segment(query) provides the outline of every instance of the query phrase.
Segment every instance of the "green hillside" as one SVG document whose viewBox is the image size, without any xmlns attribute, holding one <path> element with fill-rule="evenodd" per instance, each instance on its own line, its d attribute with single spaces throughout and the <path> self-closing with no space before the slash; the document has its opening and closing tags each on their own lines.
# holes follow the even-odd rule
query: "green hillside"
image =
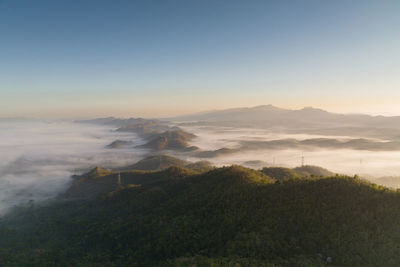
<svg viewBox="0 0 400 267">
<path fill-rule="evenodd" d="M 145 158 L 141 160 L 136 163 L 125 168 L 129 170 L 153 170 L 153 171 L 165 169 L 174 166 L 182 167 L 199 172 L 203 172 L 208 171 L 214 168 L 211 162 L 205 161 L 190 162 L 183 160 L 167 155 L 153 155 Z"/>
<path fill-rule="evenodd" d="M 196 137 L 195 135 L 187 132 L 180 129 L 173 130 L 169 130 L 159 134 L 152 139 L 147 143 L 141 146 L 141 147 L 155 150 L 159 151 L 160 150 L 195 150 L 198 148 L 189 145 L 189 141 Z"/>
<path fill-rule="evenodd" d="M 335 176 L 335 173 L 332 172 L 324 168 L 317 166 L 308 165 L 304 165 L 304 166 L 297 167 L 292 169 L 288 168 L 280 167 L 265 167 L 260 171 L 267 175 L 278 180 L 282 180 L 294 178 L 317 177 L 324 177 Z"/>
<path fill-rule="evenodd" d="M 331 176 L 335 175 L 334 173 L 324 168 L 317 166 L 309 165 L 305 165 L 303 166 L 297 167 L 293 169 L 296 172 L 303 176 Z"/>
<path fill-rule="evenodd" d="M 134 172 L 127 184 L 89 200 L 69 201 L 58 201 L 42 207 L 20 208 L 2 219 L 0 230 L 0 266 L 7 266 L 174 266 L 398 266 L 400 259 L 400 193 L 393 191 L 349 177 L 326 177 L 322 179 L 285 179 L 279 183 L 261 172 L 238 166 L 231 166 L 212 170 L 201 174 L 183 168 L 173 167 L 157 172 Z M 94 180 L 108 179 L 109 175 L 90 178 Z"/>
<path fill-rule="evenodd" d="M 173 166 L 184 166 L 190 163 L 188 162 L 171 156 L 165 155 L 153 155 L 155 156 L 150 156 L 145 158 L 130 166 L 126 168 L 128 169 L 143 170 L 158 170 L 167 168 Z"/>
<path fill-rule="evenodd" d="M 167 155 L 154 155 L 145 158 L 132 165 L 126 167 L 121 171 L 111 171 L 105 170 L 98 166 L 87 173 L 79 176 L 77 175 L 73 176 L 74 180 L 73 182 L 66 192 L 60 195 L 59 198 L 64 199 L 88 199 L 103 193 L 110 192 L 122 186 L 128 186 L 134 184 L 141 184 L 147 181 L 152 181 L 157 177 L 163 177 L 168 175 L 168 173 L 161 171 L 172 167 L 179 167 L 183 170 L 199 173 L 208 171 L 214 168 L 210 162 L 204 161 L 192 162 L 186 161 Z"/>
<path fill-rule="evenodd" d="M 289 168 L 279 167 L 265 167 L 260 171 L 267 175 L 275 179 L 280 180 L 290 179 L 295 178 L 299 178 L 303 175 Z"/>
</svg>

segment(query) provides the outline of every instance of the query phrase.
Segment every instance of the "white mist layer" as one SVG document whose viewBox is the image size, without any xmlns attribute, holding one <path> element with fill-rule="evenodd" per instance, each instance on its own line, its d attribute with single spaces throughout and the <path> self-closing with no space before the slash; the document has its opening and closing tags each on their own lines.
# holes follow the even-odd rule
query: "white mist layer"
<svg viewBox="0 0 400 267">
<path fill-rule="evenodd" d="M 104 147 L 116 139 L 133 141 L 134 144 L 141 145 L 143 141 L 131 133 L 121 133 L 113 131 L 108 127 L 61 121 L 46 122 L 42 121 L 0 121 L 0 215 L 15 205 L 52 198 L 67 188 L 71 181 L 71 175 L 84 172 L 97 165 L 101 165 L 107 168 L 115 168 L 131 164 L 142 158 L 146 151 L 135 149 L 123 149 L 113 150 Z"/>
<path fill-rule="evenodd" d="M 71 175 L 85 172 L 97 165 L 101 165 L 105 168 L 116 168 L 129 165 L 147 156 L 148 150 L 133 148 L 145 142 L 132 133 L 114 132 L 110 126 L 103 126 L 61 121 L 0 121 L 0 215 L 11 207 L 33 201 L 41 201 L 53 198 L 66 189 L 71 182 Z M 203 160 L 208 160 L 217 166 L 240 164 L 253 168 L 260 168 L 266 166 L 278 166 L 295 167 L 301 165 L 303 155 L 305 164 L 324 167 L 334 172 L 351 175 L 358 174 L 365 177 L 400 176 L 400 152 L 378 152 L 340 149 L 334 150 L 325 149 L 311 151 L 287 150 L 271 150 L 245 151 L 213 158 L 197 158 L 185 153 L 171 153 L 190 161 Z M 216 150 L 224 147 L 235 148 L 239 147 L 239 141 L 248 140 L 265 141 L 288 138 L 293 138 L 300 140 L 329 136 L 298 134 L 294 135 L 277 133 L 266 130 L 219 127 L 182 127 L 187 131 L 197 135 L 191 145 L 197 146 L 202 150 Z M 107 149 L 105 146 L 118 139 L 132 141 L 134 145 L 121 149 Z M 348 138 L 344 137 L 333 136 L 331 138 Z"/>
<path fill-rule="evenodd" d="M 284 150 L 272 150 L 242 151 L 239 153 L 223 155 L 208 159 L 218 166 L 234 164 L 240 164 L 255 168 L 274 165 L 277 166 L 296 167 L 301 165 L 303 155 L 304 157 L 304 163 L 308 165 L 317 165 L 338 173 L 352 175 L 357 174 L 367 177 L 400 176 L 400 151 L 381 152 L 361 150 L 341 149 L 320 149 L 304 151 L 295 149 L 286 149 Z M 330 136 L 299 134 L 282 134 L 262 129 L 247 129 L 239 128 L 200 126 L 183 126 L 186 131 L 195 133 L 198 137 L 190 144 L 197 146 L 203 150 L 216 150 L 224 147 L 231 148 L 239 148 L 239 140 L 248 140 L 267 141 L 290 138 L 301 140 L 316 138 L 323 138 L 346 139 L 351 137 L 343 136 Z M 188 160 L 194 160 L 205 159 L 192 157 Z"/>
</svg>

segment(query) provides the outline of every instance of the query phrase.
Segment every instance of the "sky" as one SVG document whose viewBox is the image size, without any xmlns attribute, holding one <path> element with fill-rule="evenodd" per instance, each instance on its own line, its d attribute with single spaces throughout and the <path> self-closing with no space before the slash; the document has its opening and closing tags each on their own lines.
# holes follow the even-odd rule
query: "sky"
<svg viewBox="0 0 400 267">
<path fill-rule="evenodd" d="M 166 116 L 215 109 L 271 104 L 286 108 L 316 107 L 339 113 L 358 112 L 373 114 L 400 115 L 400 0 L 345 0 L 329 1 L 325 0 L 229 1 L 186 1 L 161 0 L 157 1 L 49 0 L 0 0 L 0 117 L 53 117 L 142 116 L 147 117 Z"/>
</svg>

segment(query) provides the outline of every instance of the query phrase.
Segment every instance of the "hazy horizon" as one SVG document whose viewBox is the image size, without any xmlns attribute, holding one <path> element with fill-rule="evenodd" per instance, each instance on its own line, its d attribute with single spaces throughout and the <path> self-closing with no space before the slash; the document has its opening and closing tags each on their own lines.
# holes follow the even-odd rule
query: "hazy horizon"
<svg viewBox="0 0 400 267">
<path fill-rule="evenodd" d="M 90 114 L 79 114 L 72 116 L 64 116 L 57 113 L 53 114 L 37 115 L 27 115 L 5 116 L 0 116 L 0 120 L 15 119 L 40 119 L 58 120 L 85 119 L 89 119 L 109 117 L 126 118 L 167 119 L 181 116 L 201 114 L 236 109 L 248 109 L 266 106 L 272 106 L 280 109 L 289 110 L 300 110 L 308 108 L 323 110 L 333 114 L 354 115 L 363 115 L 378 116 L 393 117 L 400 116 L 400 111 L 399 113 L 387 111 L 385 112 L 375 112 L 364 110 L 360 110 L 348 111 L 344 110 L 328 109 L 318 106 L 293 106 L 288 107 L 269 104 L 261 104 L 263 105 L 245 106 L 236 106 L 221 108 L 217 108 L 203 109 L 191 111 L 167 112 L 151 113 L 143 112 L 130 112 L 126 111 L 118 112 L 90 112 Z"/>
<path fill-rule="evenodd" d="M 103 116 L 144 117 L 172 116 L 209 110 L 268 104 L 294 109 L 309 106 L 318 107 L 332 112 L 400 115 L 398 100 L 400 96 L 400 52 L 400 30 L 400 3 L 396 1 L 334 1 L 330 2 L 312 1 L 255 1 L 250 5 L 241 1 L 160 2 L 58 1 L 20 1 L 0 0 L 0 7 L 0 97 L 0 117 L 95 117 Z"/>
</svg>

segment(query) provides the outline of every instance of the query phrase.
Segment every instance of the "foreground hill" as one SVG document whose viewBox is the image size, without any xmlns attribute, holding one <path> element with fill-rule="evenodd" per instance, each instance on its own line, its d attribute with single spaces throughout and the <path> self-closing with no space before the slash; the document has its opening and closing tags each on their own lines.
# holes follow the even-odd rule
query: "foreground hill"
<svg viewBox="0 0 400 267">
<path fill-rule="evenodd" d="M 261 170 L 261 172 L 279 181 L 288 179 L 299 178 L 306 178 L 321 177 L 319 178 L 333 176 L 336 174 L 324 168 L 318 166 L 308 165 L 297 167 L 292 169 L 283 167 L 266 167 Z"/>
<path fill-rule="evenodd" d="M 210 162 L 206 161 L 191 162 L 183 160 L 167 155 L 154 155 L 145 158 L 132 165 L 127 167 L 126 169 L 141 170 L 160 170 L 168 168 L 173 166 L 182 167 L 196 171 L 201 172 L 212 170 L 213 166 Z"/>
<path fill-rule="evenodd" d="M 334 173 L 324 168 L 317 166 L 309 165 L 305 165 L 303 166 L 297 167 L 293 169 L 296 172 L 303 176 L 331 176 L 335 175 Z"/>
<path fill-rule="evenodd" d="M 176 166 L 159 172 L 136 173 L 131 185 L 118 187 L 113 191 L 88 201 L 71 201 L 54 203 L 46 207 L 23 209 L 3 219 L 0 229 L 0 265 L 9 266 L 18 265 L 51 266 L 55 265 L 76 266 L 108 265 L 113 266 L 316 266 L 397 266 L 400 261 L 400 249 L 398 245 L 400 238 L 400 194 L 353 178 L 337 177 L 318 179 L 287 179 L 278 183 L 263 173 L 238 166 L 231 166 L 199 174 Z M 106 171 L 97 168 L 92 174 L 92 179 L 103 179 L 109 177 Z"/>
<path fill-rule="evenodd" d="M 303 177 L 303 175 L 289 168 L 279 167 L 265 167 L 260 171 L 267 175 L 279 181 L 288 179 L 299 178 Z"/>
<path fill-rule="evenodd" d="M 384 185 L 388 187 L 396 189 L 396 188 L 400 188 L 400 177 L 398 176 L 384 176 L 386 177 L 382 177 L 375 179 L 371 179 L 374 183 Z"/>
<path fill-rule="evenodd" d="M 127 169 L 144 170 L 158 170 L 167 168 L 173 166 L 178 166 L 182 167 L 190 163 L 188 162 L 171 156 L 165 155 L 153 155 L 155 156 L 150 156 L 143 159 L 132 165 L 127 167 Z"/>
<path fill-rule="evenodd" d="M 64 199 L 90 199 L 100 194 L 110 192 L 121 187 L 138 184 L 142 184 L 147 181 L 151 181 L 157 177 L 162 176 L 168 176 L 168 170 L 164 170 L 172 167 L 180 167 L 188 172 L 199 173 L 208 171 L 214 168 L 210 162 L 205 161 L 191 162 L 182 160 L 166 155 L 154 155 L 145 158 L 132 165 L 125 167 L 121 172 L 105 170 L 98 166 L 87 173 L 79 176 L 77 175 L 73 177 L 74 181 L 66 192 L 60 195 L 59 198 Z M 166 172 L 154 172 L 163 170 Z"/>
</svg>

